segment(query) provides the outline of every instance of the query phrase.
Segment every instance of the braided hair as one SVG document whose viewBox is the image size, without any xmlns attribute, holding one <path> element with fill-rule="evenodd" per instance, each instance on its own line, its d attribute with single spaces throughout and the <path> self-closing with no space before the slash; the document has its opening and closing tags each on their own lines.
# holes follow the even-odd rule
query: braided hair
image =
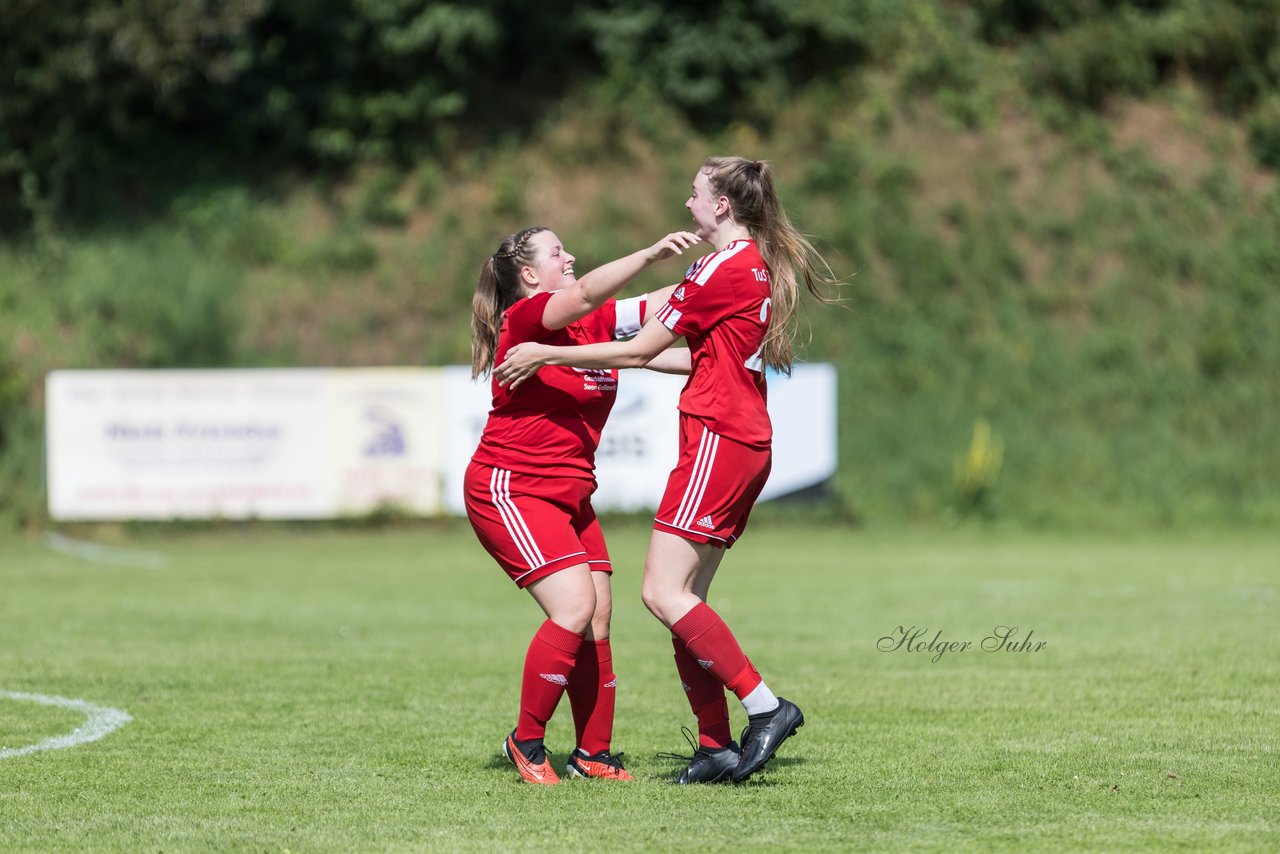
<svg viewBox="0 0 1280 854">
<path fill-rule="evenodd" d="M 487 259 L 480 273 L 472 306 L 472 379 L 477 378 L 492 371 L 503 314 L 525 294 L 519 275 L 522 267 L 533 265 L 535 248 L 530 241 L 531 236 L 548 229 L 542 226 L 535 226 L 522 230 L 503 239 L 497 251 Z"/>
</svg>

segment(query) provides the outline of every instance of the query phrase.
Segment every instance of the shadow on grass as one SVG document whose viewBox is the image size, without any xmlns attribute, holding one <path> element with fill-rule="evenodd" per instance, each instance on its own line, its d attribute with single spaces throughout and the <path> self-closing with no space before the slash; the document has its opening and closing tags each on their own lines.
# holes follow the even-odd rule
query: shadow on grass
<svg viewBox="0 0 1280 854">
<path fill-rule="evenodd" d="M 788 767 L 795 765 L 802 765 L 807 764 L 809 760 L 803 757 L 787 756 L 789 757 L 775 757 L 769 760 L 764 770 L 766 771 L 773 768 Z"/>
<path fill-rule="evenodd" d="M 633 767 L 628 769 L 640 780 L 653 783 L 666 783 L 674 785 L 685 764 L 672 760 L 653 760 L 666 766 L 653 770 L 646 768 L 642 772 Z M 803 757 L 776 757 L 771 759 L 765 768 L 755 773 L 744 785 L 750 786 L 755 785 L 771 786 L 778 785 L 768 778 L 770 770 L 806 765 L 809 761 Z M 485 770 L 509 772 L 513 770 L 512 762 L 499 753 L 491 756 L 484 766 Z M 718 784 L 706 784 L 715 785 L 733 786 L 729 781 Z M 557 757 L 554 753 L 549 753 L 554 763 Z"/>
<path fill-rule="evenodd" d="M 745 785 L 752 785 L 758 783 L 766 785 L 772 785 L 767 776 L 770 770 L 795 766 L 803 766 L 810 761 L 802 757 L 773 757 L 764 768 L 752 775 Z M 644 778 L 652 782 L 674 782 L 679 775 L 684 764 L 673 760 L 660 759 L 655 761 L 669 763 L 668 769 L 646 774 Z M 723 785 L 733 785 L 725 781 Z"/>
</svg>

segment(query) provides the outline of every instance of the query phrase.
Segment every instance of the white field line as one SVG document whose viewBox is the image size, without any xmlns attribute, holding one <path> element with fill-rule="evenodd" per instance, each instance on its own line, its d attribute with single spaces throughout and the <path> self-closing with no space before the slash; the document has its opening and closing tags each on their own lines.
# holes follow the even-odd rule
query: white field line
<svg viewBox="0 0 1280 854">
<path fill-rule="evenodd" d="M 0 698 L 31 702 L 70 709 L 84 713 L 86 717 L 85 723 L 68 734 L 47 739 L 38 743 L 18 748 L 0 747 L 0 759 L 22 756 L 40 751 L 72 747 L 101 739 L 133 719 L 123 710 L 100 706 L 80 700 L 47 695 L 0 691 Z"/>
<path fill-rule="evenodd" d="M 45 538 L 46 546 L 52 551 L 93 562 L 153 569 L 164 569 L 167 563 L 166 555 L 156 552 L 129 549 L 79 540 L 51 531 Z"/>
</svg>

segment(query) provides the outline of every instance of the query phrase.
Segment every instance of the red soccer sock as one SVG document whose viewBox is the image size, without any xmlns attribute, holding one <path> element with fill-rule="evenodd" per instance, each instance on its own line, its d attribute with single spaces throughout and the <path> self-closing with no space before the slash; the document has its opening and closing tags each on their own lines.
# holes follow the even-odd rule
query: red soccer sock
<svg viewBox="0 0 1280 854">
<path fill-rule="evenodd" d="M 521 741 L 544 738 L 546 726 L 567 686 L 584 636 L 546 620 L 531 639 L 524 665 L 519 716 L 515 738 Z"/>
<path fill-rule="evenodd" d="M 761 683 L 762 678 L 743 652 L 729 628 L 714 610 L 701 601 L 671 627 L 672 633 L 681 639 L 700 667 L 710 673 L 741 700 Z"/>
<path fill-rule="evenodd" d="M 731 740 L 730 719 L 723 686 L 717 678 L 702 668 L 680 639 L 673 635 L 672 641 L 676 666 L 688 701 L 697 720 L 700 746 L 720 749 L 727 746 Z"/>
<path fill-rule="evenodd" d="M 614 721 L 616 676 L 613 672 L 610 640 L 583 641 L 569 681 L 568 692 L 577 734 L 577 746 L 590 755 L 609 749 Z"/>
</svg>

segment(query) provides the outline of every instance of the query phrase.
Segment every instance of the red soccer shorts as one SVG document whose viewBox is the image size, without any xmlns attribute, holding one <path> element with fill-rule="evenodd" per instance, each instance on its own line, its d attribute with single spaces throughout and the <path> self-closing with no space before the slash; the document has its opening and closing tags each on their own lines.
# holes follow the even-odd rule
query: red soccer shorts
<svg viewBox="0 0 1280 854">
<path fill-rule="evenodd" d="M 472 462 L 466 471 L 464 485 L 467 514 L 481 544 L 520 588 L 568 567 L 587 562 L 593 571 L 612 572 L 611 565 L 602 531 L 589 499 L 596 486 L 594 481 L 582 478 L 540 476 L 517 473 Z"/>
<path fill-rule="evenodd" d="M 680 420 L 680 457 L 672 472 L 655 518 L 655 529 L 669 532 L 695 542 L 730 547 L 745 529 L 751 509 L 764 486 L 771 468 L 771 450 L 753 448 L 712 432 L 696 419 L 682 414 Z"/>
</svg>

